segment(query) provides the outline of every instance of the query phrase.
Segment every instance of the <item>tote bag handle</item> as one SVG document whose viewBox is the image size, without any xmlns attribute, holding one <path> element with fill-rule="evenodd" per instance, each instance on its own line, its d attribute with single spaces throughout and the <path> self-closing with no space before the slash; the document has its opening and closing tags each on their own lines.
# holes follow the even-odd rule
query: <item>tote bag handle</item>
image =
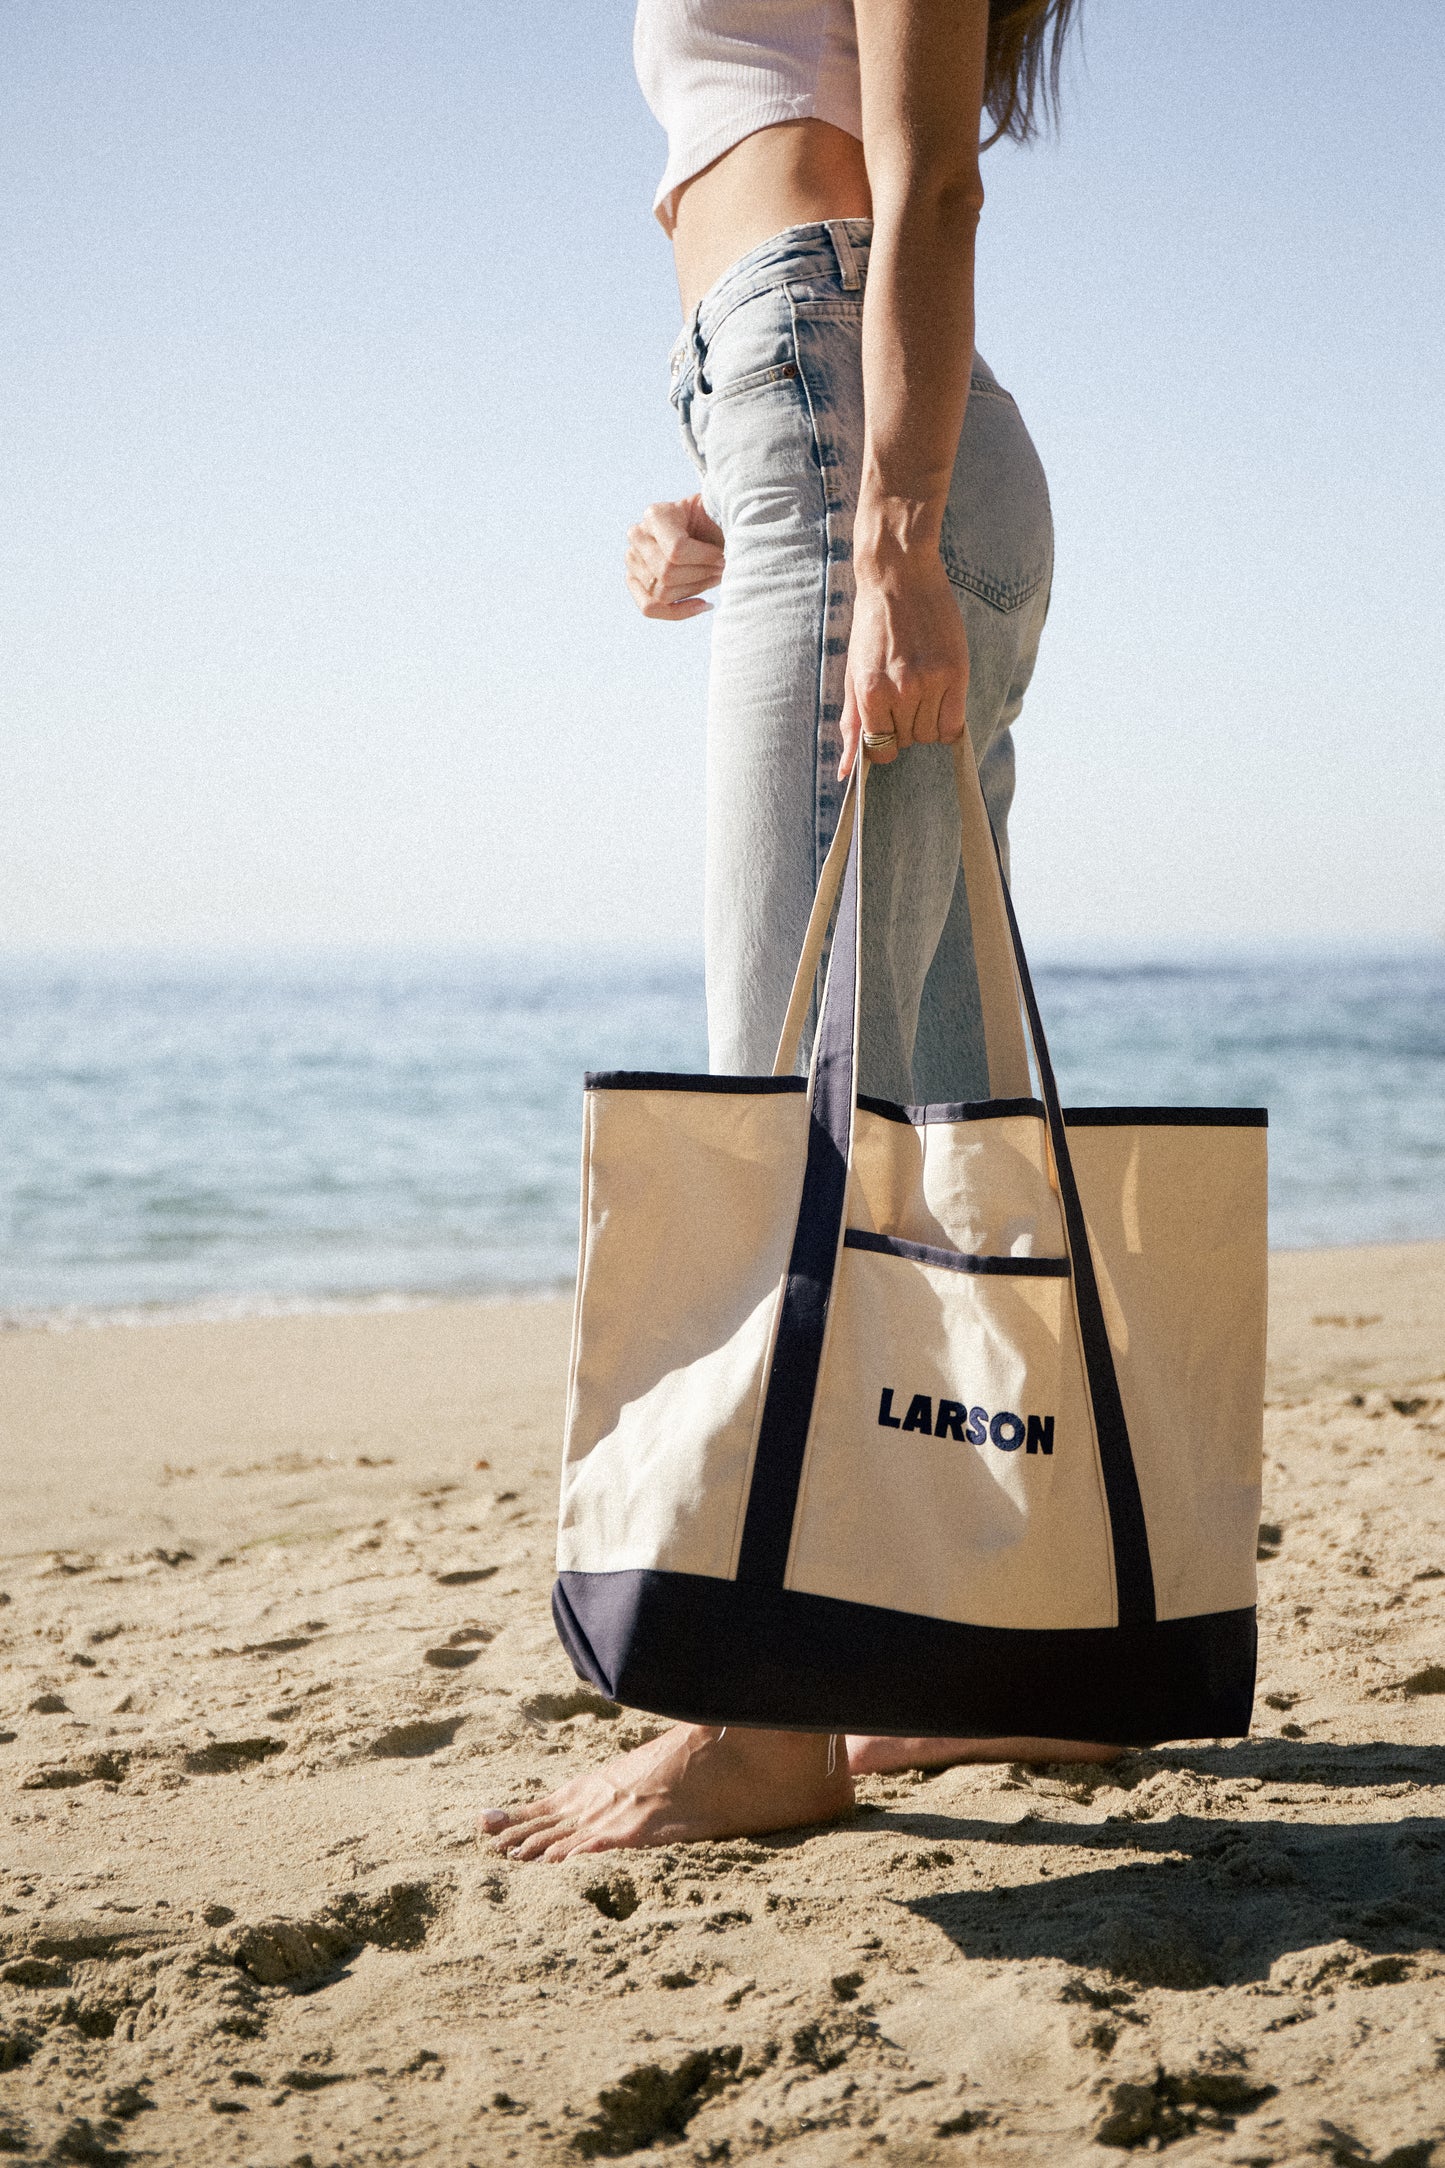
<svg viewBox="0 0 1445 2168">
<path fill-rule="evenodd" d="M 971 745 L 960 741 L 953 754 L 960 816 L 961 852 L 983 1022 L 990 1099 L 1032 1097 L 1027 1049 L 1014 974 L 1011 940 L 998 880 L 993 878 L 994 842 Z M 860 749 L 835 833 L 822 869 L 778 1045 L 772 1074 L 787 1075 L 794 1071 L 827 930 L 841 884 L 854 825 L 860 775 L 867 758 Z"/>
<path fill-rule="evenodd" d="M 860 884 L 866 762 L 857 762 L 840 823 L 846 822 L 836 923 L 810 1069 L 806 1159 L 796 1227 L 778 1314 L 737 1564 L 738 1581 L 783 1587 L 834 1281 L 842 1251 L 854 1144 L 861 956 Z M 971 741 L 965 732 L 956 749 L 965 872 L 981 992 L 1004 1032 L 1004 1008 L 998 993 L 1004 965 L 1016 1019 L 1021 1001 L 1044 1102 L 1054 1182 L 1061 1205 L 1076 1323 L 1108 1509 L 1118 1624 L 1153 1624 L 1157 1614 L 1142 1499 L 1052 1064 L 1013 907 L 981 793 Z M 980 952 L 977 928 L 988 923 L 1001 912 L 1008 939 L 1004 957 L 986 935 Z M 821 882 L 804 950 L 825 929 L 829 912 Z M 1024 1088 L 998 1097 L 1029 1097 L 1025 1059 Z M 796 981 L 788 1018 L 800 1003 Z"/>
</svg>

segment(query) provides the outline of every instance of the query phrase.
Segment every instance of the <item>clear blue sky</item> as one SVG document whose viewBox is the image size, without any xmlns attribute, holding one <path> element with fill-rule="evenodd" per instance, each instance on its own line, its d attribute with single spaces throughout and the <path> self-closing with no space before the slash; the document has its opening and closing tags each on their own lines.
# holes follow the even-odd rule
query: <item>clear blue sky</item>
<svg viewBox="0 0 1445 2168">
<path fill-rule="evenodd" d="M 695 940 L 700 924 L 705 627 L 643 624 L 621 589 L 621 535 L 646 500 L 692 486 L 664 393 L 677 307 L 666 244 L 648 212 L 663 145 L 630 76 L 630 10 L 619 0 L 6 0 L 0 22 L 0 948 Z M 1088 0 L 1058 145 L 987 156 L 978 344 L 1021 402 L 1049 470 L 1059 535 L 1055 602 L 1020 735 L 1015 886 L 1039 945 L 1330 937 L 1433 939 L 1445 932 L 1445 365 L 1441 114 L 1445 107 L 1445 7 L 1286 0 Z"/>
</svg>

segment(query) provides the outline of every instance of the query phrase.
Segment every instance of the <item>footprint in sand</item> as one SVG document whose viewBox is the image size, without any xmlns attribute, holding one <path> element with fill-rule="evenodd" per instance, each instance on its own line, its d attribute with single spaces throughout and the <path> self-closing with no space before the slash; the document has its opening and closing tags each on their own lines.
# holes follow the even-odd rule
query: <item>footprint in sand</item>
<svg viewBox="0 0 1445 2168">
<path fill-rule="evenodd" d="M 391 1727 L 376 1738 L 367 1750 L 370 1756 L 377 1758 L 415 1758 L 431 1754 L 451 1745 L 463 1719 L 458 1717 L 447 1719 L 421 1719 Z"/>
<path fill-rule="evenodd" d="M 473 1663 L 481 1652 L 481 1647 L 495 1638 L 495 1630 L 478 1626 L 468 1626 L 456 1630 L 449 1637 L 445 1645 L 424 1651 L 423 1661 L 434 1668 L 449 1670 L 461 1669 Z"/>
<path fill-rule="evenodd" d="M 285 1750 L 286 1742 L 281 1739 L 263 1737 L 233 1741 L 214 1741 L 185 1755 L 183 1765 L 189 1774 L 226 1774 L 235 1773 L 256 1765 Z"/>
</svg>

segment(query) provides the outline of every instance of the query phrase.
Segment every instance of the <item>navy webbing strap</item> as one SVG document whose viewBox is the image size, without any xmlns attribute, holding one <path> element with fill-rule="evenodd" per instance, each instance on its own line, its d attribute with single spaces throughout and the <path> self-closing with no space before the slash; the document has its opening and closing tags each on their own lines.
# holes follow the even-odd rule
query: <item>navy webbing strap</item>
<svg viewBox="0 0 1445 2168">
<path fill-rule="evenodd" d="M 843 1223 L 855 1098 L 854 1056 L 856 1035 L 861 807 L 865 761 L 860 751 L 852 784 L 853 816 L 836 929 L 818 1027 L 811 1074 L 807 1154 L 797 1224 L 783 1292 L 739 1553 L 737 1579 L 759 1585 L 783 1585 Z"/>
</svg>

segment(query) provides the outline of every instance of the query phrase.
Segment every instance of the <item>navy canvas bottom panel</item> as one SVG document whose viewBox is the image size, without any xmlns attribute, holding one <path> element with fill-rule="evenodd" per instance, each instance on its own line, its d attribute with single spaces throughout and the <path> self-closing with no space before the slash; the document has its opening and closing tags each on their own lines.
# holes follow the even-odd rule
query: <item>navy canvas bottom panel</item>
<svg viewBox="0 0 1445 2168">
<path fill-rule="evenodd" d="M 1115 1628 L 1022 1630 L 960 1624 L 812 1595 L 692 1575 L 640 1570 L 610 1573 L 563 1573 L 554 1585 L 553 1608 L 558 1631 L 578 1674 L 621 1703 L 678 1720 L 820 1731 L 987 1737 L 1031 1736 L 1149 1746 L 1170 1739 L 1243 1736 L 1250 1727 L 1257 1629 L 1253 1608 Z"/>
</svg>

